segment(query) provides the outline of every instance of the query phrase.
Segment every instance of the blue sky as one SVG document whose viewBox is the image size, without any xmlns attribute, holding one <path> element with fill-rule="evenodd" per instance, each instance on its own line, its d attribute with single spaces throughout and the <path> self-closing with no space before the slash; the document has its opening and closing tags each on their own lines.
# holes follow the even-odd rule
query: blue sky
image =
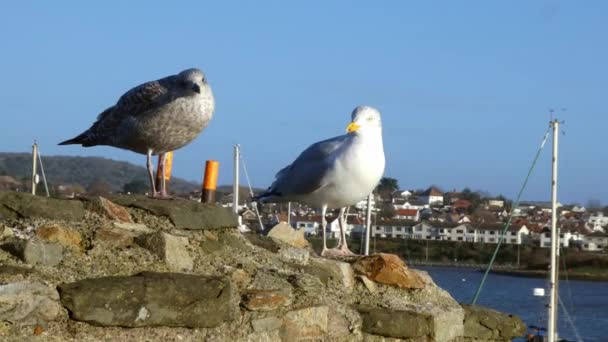
<svg viewBox="0 0 608 342">
<path fill-rule="evenodd" d="M 561 138 L 559 198 L 563 201 L 584 203 L 593 198 L 608 204 L 607 106 L 608 62 L 608 1 L 427 1 L 423 2 L 311 1 L 286 4 L 280 1 L 230 2 L 102 2 L 95 4 L 80 2 L 35 2 L 23 1 L 0 4 L 1 79 L 0 86 L 2 129 L 0 151 L 28 151 L 34 138 L 38 139 L 42 153 L 109 157 L 144 165 L 144 156 L 110 147 L 68 147 L 55 145 L 89 128 L 98 113 L 115 102 L 120 95 L 133 86 L 192 67 L 203 68 L 214 91 L 217 105 L 212 124 L 198 139 L 175 154 L 174 175 L 199 181 L 206 158 L 220 160 L 220 184 L 231 183 L 232 144 L 240 143 L 254 186 L 268 187 L 276 171 L 294 159 L 310 143 L 343 133 L 352 109 L 360 103 L 375 106 L 382 112 L 387 163 L 385 175 L 397 178 L 402 188 L 424 188 L 434 183 L 447 190 L 466 186 L 514 198 L 549 122 L 548 108 L 567 108 L 559 117 L 567 121 Z M 546 148 L 523 198 L 548 201 L 550 188 L 550 148 Z"/>
</svg>

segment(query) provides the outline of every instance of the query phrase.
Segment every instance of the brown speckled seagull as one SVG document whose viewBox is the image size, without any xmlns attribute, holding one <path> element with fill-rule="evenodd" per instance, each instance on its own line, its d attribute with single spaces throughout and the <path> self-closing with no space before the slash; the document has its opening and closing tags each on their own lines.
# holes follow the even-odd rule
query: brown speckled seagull
<svg viewBox="0 0 608 342">
<path fill-rule="evenodd" d="M 106 145 L 128 150 L 147 155 L 147 166 L 153 197 L 167 197 L 164 178 L 161 176 L 160 193 L 156 192 L 151 155 L 160 155 L 161 160 L 159 172 L 164 175 L 165 153 L 181 148 L 195 139 L 208 125 L 213 115 L 215 105 L 212 91 L 202 71 L 198 69 L 188 69 L 177 74 L 136 86 L 121 96 L 116 104 L 99 114 L 95 123 L 86 131 L 74 138 L 60 143 L 59 145 L 80 144 L 85 147 L 100 145 Z"/>
</svg>

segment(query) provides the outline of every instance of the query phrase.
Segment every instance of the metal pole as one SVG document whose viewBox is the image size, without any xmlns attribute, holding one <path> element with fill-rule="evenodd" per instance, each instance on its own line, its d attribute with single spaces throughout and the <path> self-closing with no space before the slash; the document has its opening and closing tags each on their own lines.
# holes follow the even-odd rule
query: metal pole
<svg viewBox="0 0 608 342">
<path fill-rule="evenodd" d="M 31 191 L 32 195 L 36 195 L 36 188 L 37 184 L 36 180 L 37 176 L 37 144 L 34 140 L 34 144 L 32 146 L 32 170 L 31 187 Z"/>
<path fill-rule="evenodd" d="M 290 225 L 291 225 L 291 219 L 290 221 L 291 211 L 291 202 L 288 202 L 287 217 L 287 224 Z"/>
<path fill-rule="evenodd" d="M 239 167 L 240 151 L 240 147 L 238 144 L 234 146 L 234 160 L 233 177 L 234 175 L 233 184 L 233 212 L 238 214 L 239 192 Z"/>
<path fill-rule="evenodd" d="M 559 236 L 557 226 L 557 181 L 558 171 L 557 167 L 558 163 L 558 141 L 559 123 L 557 119 L 552 121 L 553 135 L 553 147 L 552 170 L 551 195 L 552 206 L 551 223 L 551 265 L 550 288 L 549 323 L 548 324 L 548 338 L 549 342 L 556 342 L 557 309 L 558 307 L 557 286 L 558 251 L 559 241 Z"/>
<path fill-rule="evenodd" d="M 371 206 L 371 202 L 373 194 L 370 193 L 367 198 L 366 217 L 366 226 L 364 244 L 364 255 L 369 255 L 369 248 L 371 225 L 371 213 L 372 209 Z"/>
</svg>

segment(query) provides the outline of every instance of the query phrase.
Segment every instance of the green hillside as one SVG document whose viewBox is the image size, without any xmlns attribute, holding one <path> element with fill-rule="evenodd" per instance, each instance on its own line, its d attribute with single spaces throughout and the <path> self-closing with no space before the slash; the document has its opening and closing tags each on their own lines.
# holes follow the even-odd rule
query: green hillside
<svg viewBox="0 0 608 342">
<path fill-rule="evenodd" d="M 113 192 L 122 191 L 124 184 L 135 181 L 140 181 L 147 185 L 148 181 L 147 172 L 145 168 L 127 162 L 98 157 L 58 156 L 43 156 L 43 164 L 49 187 L 53 189 L 60 185 L 79 185 L 89 190 L 95 183 L 106 183 Z M 11 176 L 27 185 L 31 176 L 31 153 L 0 153 L 0 175 L 6 175 Z M 170 185 L 171 191 L 175 193 L 186 193 L 200 188 L 199 184 L 178 178 L 172 178 Z"/>
</svg>

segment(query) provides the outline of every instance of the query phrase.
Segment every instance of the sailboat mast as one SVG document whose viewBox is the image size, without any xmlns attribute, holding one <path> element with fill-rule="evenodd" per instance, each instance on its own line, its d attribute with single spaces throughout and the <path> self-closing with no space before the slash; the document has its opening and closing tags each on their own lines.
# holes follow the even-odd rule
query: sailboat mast
<svg viewBox="0 0 608 342">
<path fill-rule="evenodd" d="M 551 190 L 552 215 L 551 218 L 551 253 L 550 298 L 549 311 L 548 334 L 548 338 L 549 342 L 556 342 L 558 297 L 557 287 L 558 277 L 559 239 L 559 232 L 557 226 L 557 201 L 558 149 L 559 121 L 555 118 L 551 123 L 553 131 L 552 175 Z"/>
<path fill-rule="evenodd" d="M 239 167 L 240 151 L 240 147 L 238 144 L 234 146 L 234 152 L 233 175 L 233 201 L 232 208 L 234 213 L 238 215 L 239 193 Z"/>
</svg>

